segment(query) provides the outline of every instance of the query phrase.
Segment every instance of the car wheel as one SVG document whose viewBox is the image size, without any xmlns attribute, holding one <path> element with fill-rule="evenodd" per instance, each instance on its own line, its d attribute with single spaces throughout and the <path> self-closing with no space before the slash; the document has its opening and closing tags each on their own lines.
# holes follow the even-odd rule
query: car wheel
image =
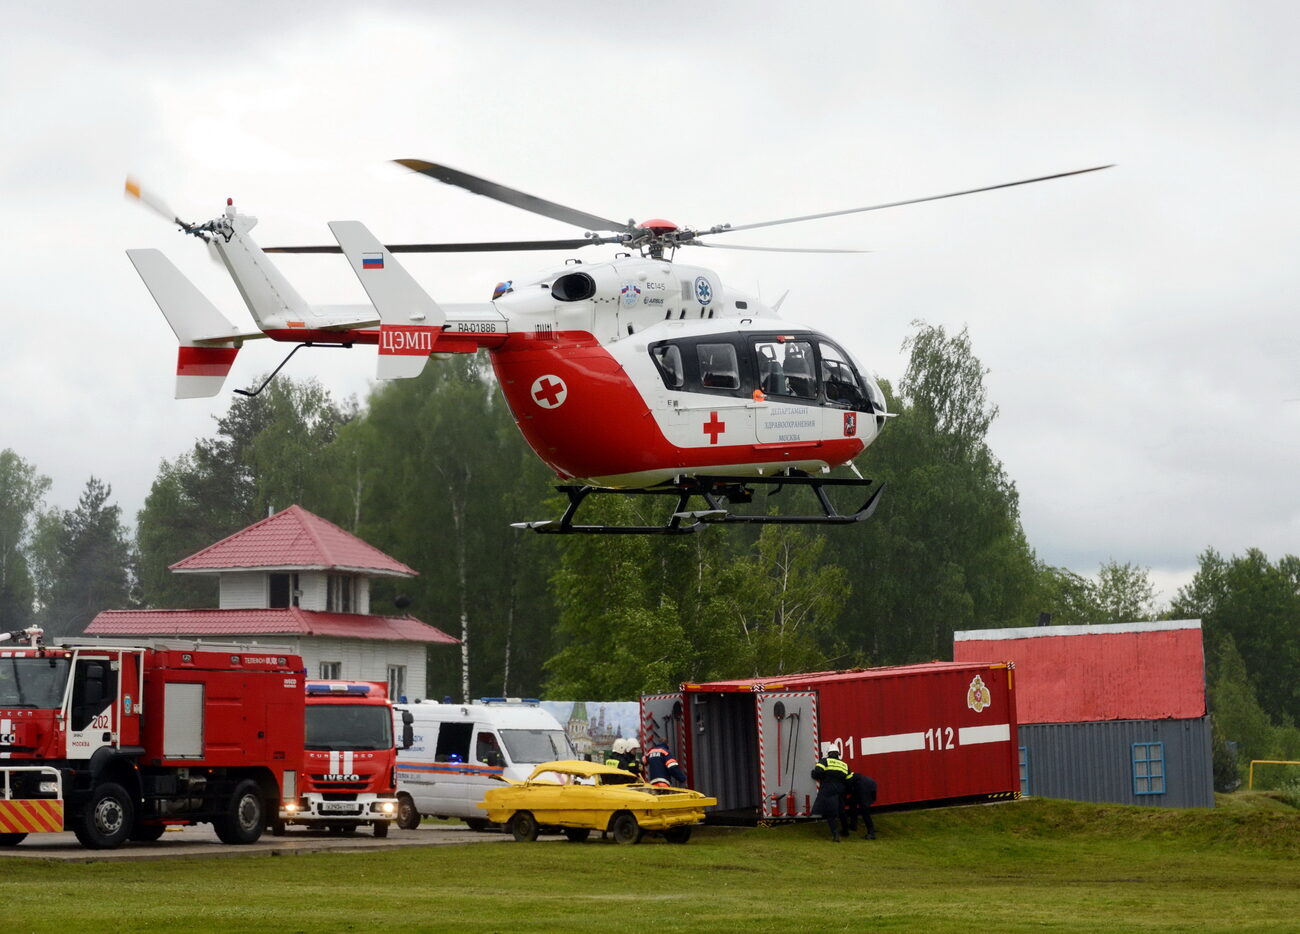
<svg viewBox="0 0 1300 934">
<path fill-rule="evenodd" d="M 421 816 L 409 795 L 405 793 L 399 796 L 397 826 L 404 830 L 413 830 L 419 827 L 421 820 Z"/>
<path fill-rule="evenodd" d="M 568 841 L 576 843 L 580 843 L 584 842 L 589 838 L 591 831 L 586 828 L 565 828 L 563 832 Z"/>
<path fill-rule="evenodd" d="M 389 821 L 376 821 L 373 826 L 373 834 L 375 838 L 382 839 L 387 837 L 389 832 Z"/>
<path fill-rule="evenodd" d="M 622 812 L 613 819 L 611 830 L 615 842 L 621 844 L 635 844 L 641 841 L 643 832 L 632 813 Z"/>
<path fill-rule="evenodd" d="M 8 847 L 15 846 L 22 842 L 28 835 L 27 833 L 0 833 L 0 847 Z"/>
<path fill-rule="evenodd" d="M 121 845 L 129 837 L 134 821 L 134 808 L 124 788 L 117 783 L 104 783 L 95 787 L 73 824 L 74 833 L 83 846 L 93 849 L 110 849 Z"/>
<path fill-rule="evenodd" d="M 492 823 L 484 818 L 465 818 L 464 822 L 470 830 L 478 832 L 484 832 L 490 829 Z"/>
<path fill-rule="evenodd" d="M 679 826 L 668 829 L 663 833 L 664 837 L 667 842 L 673 844 L 684 844 L 688 842 L 691 836 L 692 828 L 689 826 Z"/>
<path fill-rule="evenodd" d="M 277 817 L 271 820 L 270 831 L 273 836 L 282 837 L 286 835 L 287 831 L 287 825 L 285 821 Z"/>
<path fill-rule="evenodd" d="M 259 839 L 266 824 L 266 810 L 258 783 L 250 779 L 245 779 L 237 784 L 226 805 L 223 813 L 214 818 L 212 823 L 217 836 L 224 844 L 243 845 L 254 843 Z"/>
<path fill-rule="evenodd" d="M 539 833 L 539 826 L 533 815 L 527 811 L 518 811 L 511 817 L 509 824 L 509 828 L 515 840 L 519 842 L 533 842 L 537 840 Z"/>
</svg>

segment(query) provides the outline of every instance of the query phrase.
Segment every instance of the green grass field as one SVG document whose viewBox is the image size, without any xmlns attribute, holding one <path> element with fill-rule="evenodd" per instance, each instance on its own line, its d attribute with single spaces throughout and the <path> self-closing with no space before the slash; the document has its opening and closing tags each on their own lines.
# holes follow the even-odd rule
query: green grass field
<svg viewBox="0 0 1300 934">
<path fill-rule="evenodd" d="M 82 863 L 0 858 L 0 932 L 216 931 L 299 932 L 342 931 L 603 931 L 813 932 L 874 930 L 939 932 L 1064 931 L 1300 931 L 1300 812 L 1266 795 L 1226 796 L 1216 810 L 1176 811 L 1038 800 L 879 815 L 879 840 L 831 843 L 823 824 L 744 829 L 705 828 L 685 847 L 650 840 L 636 847 L 544 837 L 538 844 L 490 843 L 357 854 L 338 853 Z"/>
</svg>

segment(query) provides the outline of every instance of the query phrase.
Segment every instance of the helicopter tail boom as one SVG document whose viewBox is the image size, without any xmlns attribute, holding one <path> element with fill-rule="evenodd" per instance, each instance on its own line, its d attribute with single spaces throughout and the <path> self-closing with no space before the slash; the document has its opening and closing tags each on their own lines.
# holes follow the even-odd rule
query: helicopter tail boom
<svg viewBox="0 0 1300 934">
<path fill-rule="evenodd" d="M 212 397 L 220 392 L 243 340 L 264 336 L 260 333 L 240 333 L 197 288 L 157 249 L 133 249 L 126 252 L 179 341 L 175 395 L 176 399 Z"/>
</svg>

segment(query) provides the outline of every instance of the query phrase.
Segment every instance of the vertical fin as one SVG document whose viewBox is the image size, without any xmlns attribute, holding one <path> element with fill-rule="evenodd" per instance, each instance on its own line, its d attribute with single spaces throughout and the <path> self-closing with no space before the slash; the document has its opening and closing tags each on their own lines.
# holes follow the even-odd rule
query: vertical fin
<svg viewBox="0 0 1300 934">
<path fill-rule="evenodd" d="M 255 217 L 237 213 L 233 206 L 228 206 L 210 242 L 218 253 L 235 283 L 259 328 L 264 331 L 305 326 L 314 315 L 313 310 L 248 234 L 258 221 Z"/>
<path fill-rule="evenodd" d="M 157 249 L 132 249 L 127 254 L 171 327 L 179 343 L 175 399 L 214 397 L 221 389 L 239 350 L 238 331 L 198 289 Z"/>
<path fill-rule="evenodd" d="M 381 379 L 417 377 L 423 369 L 446 320 L 444 311 L 395 259 L 362 223 L 355 221 L 332 221 L 329 226 L 376 310 L 381 322 L 376 376 Z"/>
</svg>

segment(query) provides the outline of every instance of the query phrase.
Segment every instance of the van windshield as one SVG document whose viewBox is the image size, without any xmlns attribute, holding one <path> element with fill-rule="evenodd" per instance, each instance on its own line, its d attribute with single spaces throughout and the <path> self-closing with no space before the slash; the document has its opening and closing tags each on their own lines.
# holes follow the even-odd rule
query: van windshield
<svg viewBox="0 0 1300 934">
<path fill-rule="evenodd" d="M 574 759 L 576 756 L 564 732 L 559 730 L 550 730 L 502 729 L 500 732 L 511 762 L 515 764 L 533 764 L 550 761 Z"/>
</svg>

